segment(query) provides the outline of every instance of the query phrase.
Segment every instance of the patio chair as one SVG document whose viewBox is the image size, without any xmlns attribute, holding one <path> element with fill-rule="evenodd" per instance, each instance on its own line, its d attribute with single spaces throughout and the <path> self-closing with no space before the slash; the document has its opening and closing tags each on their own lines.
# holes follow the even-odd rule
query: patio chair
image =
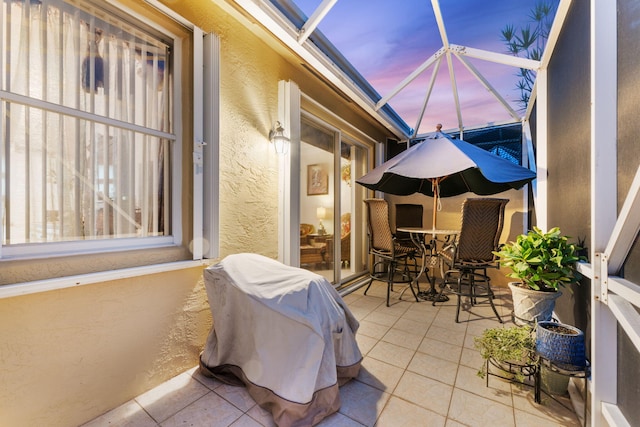
<svg viewBox="0 0 640 427">
<path fill-rule="evenodd" d="M 457 295 L 457 301 L 456 322 L 458 323 L 462 297 L 467 297 L 471 306 L 477 304 L 477 298 L 482 297 L 487 298 L 499 322 L 503 322 L 493 302 L 494 296 L 487 273 L 487 268 L 499 268 L 497 257 L 492 253 L 499 249 L 499 240 L 504 224 L 504 212 L 508 199 L 484 198 L 471 198 L 465 200 L 462 205 L 462 222 L 459 238 L 439 251 L 439 255 L 443 263 L 443 283 L 438 297 L 433 302 L 434 306 L 446 289 L 451 293 Z"/>
<path fill-rule="evenodd" d="M 419 204 L 396 204 L 395 207 L 396 228 L 407 227 L 423 227 L 423 206 Z M 395 235 L 398 240 L 406 242 L 411 241 L 410 234 L 406 232 L 396 231 Z"/>
<path fill-rule="evenodd" d="M 383 199 L 368 199 L 364 201 L 367 206 L 367 230 L 369 241 L 369 254 L 380 260 L 374 263 L 371 270 L 369 283 L 364 293 L 366 294 L 374 280 L 386 281 L 387 285 L 386 305 L 389 306 L 390 294 L 394 283 L 400 283 L 407 284 L 417 302 L 419 301 L 413 287 L 412 282 L 417 274 L 416 254 L 419 248 L 412 244 L 400 244 L 392 234 L 389 219 L 389 209 L 387 201 Z M 409 264 L 410 259 L 413 263 Z"/>
</svg>

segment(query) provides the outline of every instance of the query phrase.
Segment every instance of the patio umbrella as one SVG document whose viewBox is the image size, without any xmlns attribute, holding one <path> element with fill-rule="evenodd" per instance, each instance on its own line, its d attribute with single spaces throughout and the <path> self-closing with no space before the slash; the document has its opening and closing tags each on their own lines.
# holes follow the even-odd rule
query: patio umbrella
<svg viewBox="0 0 640 427">
<path fill-rule="evenodd" d="M 491 195 L 511 189 L 518 189 L 533 180 L 537 176 L 534 172 L 462 140 L 454 139 L 444 133 L 438 132 L 429 136 L 423 141 L 406 150 L 359 178 L 356 182 L 370 189 L 396 195 L 407 195 L 419 193 L 434 197 L 433 228 L 436 229 L 436 214 L 439 197 L 448 197 L 470 192 L 480 195 Z"/>
</svg>

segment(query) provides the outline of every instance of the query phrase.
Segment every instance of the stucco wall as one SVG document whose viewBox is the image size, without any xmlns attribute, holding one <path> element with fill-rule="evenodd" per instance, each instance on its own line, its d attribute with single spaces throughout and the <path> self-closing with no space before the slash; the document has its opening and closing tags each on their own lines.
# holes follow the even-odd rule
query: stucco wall
<svg viewBox="0 0 640 427">
<path fill-rule="evenodd" d="M 211 325 L 211 317 L 202 281 L 202 266 L 182 270 L 76 287 L 24 296 L 0 299 L 0 402 L 0 426 L 67 426 L 78 425 L 119 405 L 196 364 Z"/>
</svg>

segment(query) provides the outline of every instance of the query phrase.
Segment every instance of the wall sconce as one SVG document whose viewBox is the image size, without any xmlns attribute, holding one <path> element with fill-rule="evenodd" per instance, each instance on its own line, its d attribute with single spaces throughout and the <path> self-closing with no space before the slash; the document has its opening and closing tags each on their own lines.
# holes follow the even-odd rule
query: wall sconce
<svg viewBox="0 0 640 427">
<path fill-rule="evenodd" d="M 322 222 L 322 220 L 327 218 L 327 211 L 325 207 L 318 207 L 317 210 L 317 218 L 319 219 L 319 223 L 318 234 L 320 235 L 324 235 L 326 234 L 326 230 Z"/>
<path fill-rule="evenodd" d="M 279 154 L 283 154 L 287 153 L 290 140 L 284 134 L 284 129 L 279 121 L 276 121 L 273 128 L 269 133 L 269 139 L 274 145 L 275 151 Z"/>
</svg>

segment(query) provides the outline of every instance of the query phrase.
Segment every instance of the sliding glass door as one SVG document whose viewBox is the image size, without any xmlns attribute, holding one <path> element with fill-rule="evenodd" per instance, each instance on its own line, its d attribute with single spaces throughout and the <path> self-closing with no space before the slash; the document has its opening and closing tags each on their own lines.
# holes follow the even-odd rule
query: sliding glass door
<svg viewBox="0 0 640 427">
<path fill-rule="evenodd" d="M 364 169 L 367 148 L 346 136 L 339 130 L 311 117 L 303 117 L 301 125 L 300 176 L 301 180 L 300 203 L 300 266 L 323 275 L 337 285 L 365 270 L 364 241 L 364 229 L 360 225 L 364 191 L 355 187 L 354 172 Z"/>
</svg>

